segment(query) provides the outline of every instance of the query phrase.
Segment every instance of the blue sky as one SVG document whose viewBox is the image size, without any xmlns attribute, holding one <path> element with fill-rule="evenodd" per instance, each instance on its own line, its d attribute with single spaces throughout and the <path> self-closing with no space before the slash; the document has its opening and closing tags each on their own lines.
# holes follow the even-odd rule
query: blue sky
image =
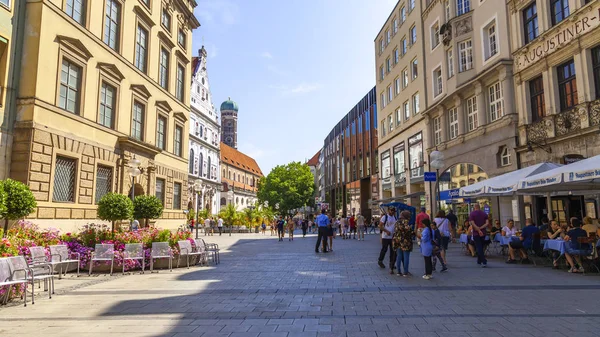
<svg viewBox="0 0 600 337">
<path fill-rule="evenodd" d="M 373 41 L 395 4 L 396 0 L 199 0 L 195 13 L 202 26 L 193 33 L 194 53 L 204 44 L 209 54 L 208 70 L 213 99 L 217 108 L 229 97 L 239 104 L 238 149 L 256 159 L 264 174 L 268 174 L 273 167 L 293 161 L 306 161 L 323 146 L 324 139 L 335 125 L 375 84 L 375 58 Z"/>
</svg>

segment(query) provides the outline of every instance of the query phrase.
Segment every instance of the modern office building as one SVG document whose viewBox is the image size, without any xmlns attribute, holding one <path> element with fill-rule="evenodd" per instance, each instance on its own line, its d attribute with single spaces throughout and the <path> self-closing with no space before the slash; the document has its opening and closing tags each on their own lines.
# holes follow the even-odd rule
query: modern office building
<svg viewBox="0 0 600 337">
<path fill-rule="evenodd" d="M 188 133 L 190 113 L 191 53 L 192 31 L 200 25 L 193 13 L 197 4 L 194 0 L 150 1 L 97 0 L 91 1 L 66 1 L 60 0 L 26 1 L 18 0 L 26 6 L 25 32 L 22 59 L 22 74 L 19 89 L 10 176 L 27 184 L 37 200 L 38 207 L 31 216 L 39 225 L 49 225 L 66 230 L 90 222 L 97 222 L 97 202 L 109 191 L 133 196 L 144 194 L 156 195 L 163 201 L 165 208 L 162 218 L 156 221 L 157 227 L 176 227 L 182 223 L 187 200 L 188 162 Z"/>
<path fill-rule="evenodd" d="M 11 155 L 13 140 L 13 129 L 17 111 L 16 107 L 17 93 L 21 76 L 21 59 L 25 27 L 24 23 L 26 6 L 25 1 L 20 1 L 0 0 L 0 180 L 9 177 Z"/>
<path fill-rule="evenodd" d="M 422 13 L 422 22 L 424 31 L 423 42 L 425 48 L 427 107 L 424 113 L 428 121 L 429 140 L 426 147 L 429 154 L 436 149 L 444 154 L 444 167 L 440 172 L 442 195 L 449 196 L 455 195 L 452 191 L 479 181 L 517 169 L 518 163 L 514 149 L 516 145 L 516 126 L 518 118 L 514 96 L 513 69 L 508 18 L 508 8 L 503 2 L 487 0 L 446 0 L 442 1 L 429 1 Z M 492 216 L 504 220 L 515 217 L 510 199 L 499 201 L 495 199 L 479 201 L 490 203 Z M 452 203 L 460 218 L 468 213 L 465 200 L 446 197 L 440 204 L 445 207 L 446 203 Z M 432 184 L 431 209 L 437 209 L 436 202 L 435 184 Z M 437 171 L 428 165 L 428 171 Z"/>
<path fill-rule="evenodd" d="M 237 103 L 233 101 L 229 98 L 228 100 L 222 103 L 220 108 L 221 112 L 222 124 L 221 143 L 222 142 L 235 149 L 237 149 L 237 139 L 238 113 L 239 109 Z"/>
<path fill-rule="evenodd" d="M 190 117 L 189 141 L 188 186 L 189 191 L 188 208 L 196 210 L 206 209 L 212 214 L 218 213 L 221 187 L 220 176 L 220 121 L 212 100 L 207 69 L 207 52 L 204 46 L 199 51 L 199 55 L 192 59 L 191 116 Z"/>
<path fill-rule="evenodd" d="M 518 114 L 518 131 L 517 158 L 523 167 L 542 162 L 553 162 L 565 164 L 600 154 L 600 138 L 598 134 L 600 126 L 600 1 L 578 0 L 520 1 L 508 0 L 510 19 L 510 40 L 512 44 L 514 63 L 515 103 Z M 598 217 L 596 195 L 566 195 L 551 197 L 552 212 L 548 211 L 546 197 L 525 197 L 526 216 L 538 220 L 544 216 L 566 223 L 571 216 L 581 217 L 585 216 Z"/>
<path fill-rule="evenodd" d="M 377 117 L 376 91 L 374 87 L 348 112 L 332 130 L 325 140 L 323 150 L 323 160 L 325 201 L 329 206 L 332 215 L 348 215 L 360 212 L 367 217 L 371 216 L 372 212 L 369 206 L 369 200 L 378 199 L 377 174 L 378 170 L 377 149 L 377 126 L 375 122 Z"/>
<path fill-rule="evenodd" d="M 378 150 L 380 167 L 379 182 L 380 198 L 377 202 L 399 201 L 417 207 L 426 205 L 427 184 L 423 180 L 425 168 L 424 150 L 428 144 L 429 132 L 423 112 L 427 105 L 424 41 L 426 37 L 421 20 L 422 1 L 410 0 L 403 0 L 398 2 L 379 32 L 375 40 L 375 50 L 378 104 L 379 146 Z"/>
<path fill-rule="evenodd" d="M 254 159 L 226 144 L 221 143 L 220 148 L 221 160 L 220 164 L 222 188 L 220 199 L 220 206 L 224 207 L 228 204 L 234 204 L 237 210 L 242 210 L 250 206 L 254 206 L 257 200 L 258 182 L 263 176 L 262 171 Z"/>
</svg>

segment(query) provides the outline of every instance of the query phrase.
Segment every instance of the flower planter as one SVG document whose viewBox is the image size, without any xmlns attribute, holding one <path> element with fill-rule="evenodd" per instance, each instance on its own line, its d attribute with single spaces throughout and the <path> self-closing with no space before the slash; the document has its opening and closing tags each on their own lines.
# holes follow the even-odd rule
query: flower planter
<svg viewBox="0 0 600 337">
<path fill-rule="evenodd" d="M 93 273 L 104 274 L 110 273 L 110 263 L 102 261 L 103 262 L 97 262 L 94 264 Z M 174 254 L 172 267 L 177 269 L 178 260 L 180 257 L 179 265 L 180 268 L 187 268 L 187 256 L 183 256 L 175 255 Z M 169 259 L 154 259 L 153 269 L 169 269 Z M 199 261 L 199 255 L 194 255 L 190 257 L 190 266 L 196 265 Z M 113 273 L 120 272 L 122 271 L 122 264 L 118 264 L 115 260 L 113 267 Z M 81 269 L 89 273 L 89 263 Z M 125 271 L 141 271 L 141 266 L 137 266 L 135 269 L 131 270 L 131 269 Z M 150 270 L 150 264 L 148 260 L 145 266 L 146 271 Z M 76 266 L 73 264 L 75 266 L 74 270 L 76 270 Z M 71 272 L 72 270 L 70 267 L 69 269 Z"/>
</svg>

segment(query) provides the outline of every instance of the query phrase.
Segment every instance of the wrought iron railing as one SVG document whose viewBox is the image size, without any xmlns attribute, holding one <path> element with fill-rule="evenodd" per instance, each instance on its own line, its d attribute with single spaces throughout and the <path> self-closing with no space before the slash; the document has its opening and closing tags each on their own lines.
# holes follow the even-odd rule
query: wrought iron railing
<svg viewBox="0 0 600 337">
<path fill-rule="evenodd" d="M 597 100 L 580 104 L 569 110 L 548 116 L 536 122 L 526 126 L 526 138 L 527 142 L 545 143 L 547 139 L 566 135 L 590 127 L 600 125 L 600 100 Z"/>
</svg>

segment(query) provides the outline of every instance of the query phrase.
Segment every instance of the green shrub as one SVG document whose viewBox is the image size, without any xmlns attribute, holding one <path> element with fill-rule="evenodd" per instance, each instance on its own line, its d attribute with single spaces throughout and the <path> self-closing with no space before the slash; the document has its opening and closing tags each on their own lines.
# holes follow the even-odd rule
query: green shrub
<svg viewBox="0 0 600 337">
<path fill-rule="evenodd" d="M 131 219 L 133 214 L 133 204 L 131 200 L 126 196 L 121 194 L 115 193 L 108 193 L 102 197 L 98 204 L 98 208 L 97 212 L 100 219 L 112 222 L 112 231 L 114 232 L 115 228 L 114 226 L 116 221 Z"/>
<path fill-rule="evenodd" d="M 0 188 L 2 197 L 0 197 L 0 204 L 4 205 L 0 207 L 0 217 L 5 220 L 4 225 L 3 236 L 8 230 L 8 224 L 9 220 L 15 220 L 23 218 L 33 212 L 37 206 L 35 198 L 27 185 L 11 179 L 6 179 L 0 183 Z"/>
<path fill-rule="evenodd" d="M 162 215 L 163 211 L 163 207 L 162 203 L 158 197 L 150 195 L 141 195 L 136 197 L 135 198 L 133 204 L 134 209 L 133 214 L 135 219 L 145 219 L 145 227 L 149 226 L 148 225 L 149 219 L 157 219 Z"/>
</svg>

